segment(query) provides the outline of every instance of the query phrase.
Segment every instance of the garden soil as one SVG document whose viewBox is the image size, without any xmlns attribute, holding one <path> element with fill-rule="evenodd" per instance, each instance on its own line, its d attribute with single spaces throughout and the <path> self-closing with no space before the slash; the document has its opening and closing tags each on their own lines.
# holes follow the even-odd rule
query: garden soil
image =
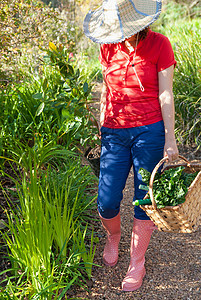
<svg viewBox="0 0 201 300">
<path fill-rule="evenodd" d="M 177 300 L 201 300 L 201 226 L 196 232 L 188 234 L 180 233 L 170 233 L 160 232 L 155 230 L 152 235 L 150 243 L 146 253 L 146 275 L 144 279 L 143 284 L 139 290 L 132 292 L 123 292 L 121 289 L 121 283 L 127 271 L 129 263 L 129 255 L 130 241 L 133 222 L 133 208 L 132 201 L 134 189 L 133 186 L 133 174 L 131 170 L 125 189 L 121 207 L 122 231 L 122 235 L 120 243 L 119 258 L 117 265 L 113 267 L 105 266 L 102 261 L 102 255 L 106 236 L 99 221 L 96 229 L 99 240 L 95 256 L 94 263 L 100 266 L 93 266 L 92 280 L 87 291 L 81 290 L 72 292 L 69 296 L 83 299 L 106 300 L 127 300 L 131 299 L 154 300 L 158 299 Z M 194 153 L 192 148 L 188 149 L 180 149 L 180 154 L 191 160 L 201 160 L 201 152 Z M 97 117 L 98 115 L 101 84 L 98 84 L 93 95 L 94 104 L 93 105 L 97 110 Z"/>
</svg>

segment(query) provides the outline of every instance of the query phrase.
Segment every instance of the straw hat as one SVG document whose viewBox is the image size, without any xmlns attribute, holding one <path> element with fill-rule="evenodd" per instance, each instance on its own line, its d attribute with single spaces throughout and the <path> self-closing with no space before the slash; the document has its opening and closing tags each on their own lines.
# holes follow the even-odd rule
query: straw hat
<svg viewBox="0 0 201 300">
<path fill-rule="evenodd" d="M 142 30 L 151 24 L 159 17 L 161 10 L 162 0 L 105 0 L 99 8 L 94 11 L 89 11 L 84 20 L 84 33 L 93 41 L 97 43 L 104 44 L 116 43 L 120 42 Z"/>
</svg>

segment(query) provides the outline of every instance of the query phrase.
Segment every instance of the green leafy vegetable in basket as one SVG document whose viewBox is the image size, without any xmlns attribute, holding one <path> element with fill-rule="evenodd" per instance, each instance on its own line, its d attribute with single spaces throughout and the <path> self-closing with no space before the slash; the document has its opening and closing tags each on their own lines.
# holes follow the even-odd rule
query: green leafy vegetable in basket
<svg viewBox="0 0 201 300">
<path fill-rule="evenodd" d="M 181 166 L 176 168 L 172 168 L 168 170 L 166 170 L 160 174 L 156 172 L 155 178 L 153 184 L 153 193 L 158 209 L 167 206 L 175 206 L 184 202 L 185 200 L 185 196 L 188 190 L 188 188 L 195 178 L 199 172 L 192 173 L 188 173 L 184 172 L 185 167 Z M 148 187 L 150 182 L 151 173 L 144 169 L 145 168 L 140 168 L 139 172 L 142 176 L 142 180 Z"/>
</svg>

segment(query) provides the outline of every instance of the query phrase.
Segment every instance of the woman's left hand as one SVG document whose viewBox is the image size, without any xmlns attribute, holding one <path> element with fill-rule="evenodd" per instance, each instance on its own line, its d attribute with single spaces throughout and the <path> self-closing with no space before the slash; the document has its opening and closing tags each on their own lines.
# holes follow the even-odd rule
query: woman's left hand
<svg viewBox="0 0 201 300">
<path fill-rule="evenodd" d="M 168 157 L 169 162 L 171 162 L 177 159 L 178 159 L 179 152 L 177 146 L 176 141 L 174 138 L 172 141 L 168 141 L 165 143 L 164 150 L 164 157 Z"/>
</svg>

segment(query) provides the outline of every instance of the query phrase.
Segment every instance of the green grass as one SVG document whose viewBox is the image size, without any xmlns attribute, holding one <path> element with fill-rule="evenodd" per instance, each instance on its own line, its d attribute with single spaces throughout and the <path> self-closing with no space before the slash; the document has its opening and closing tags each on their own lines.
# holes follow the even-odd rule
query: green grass
<svg viewBox="0 0 201 300">
<path fill-rule="evenodd" d="M 12 264 L 12 268 L 4 271 L 11 274 L 6 281 L 6 285 L 2 292 L 22 300 L 25 295 L 29 299 L 52 299 L 53 295 L 57 299 L 61 299 L 60 295 L 70 289 L 73 284 L 84 285 L 87 277 L 91 279 L 91 273 L 96 246 L 97 241 L 94 235 L 93 229 L 86 223 L 90 216 L 95 204 L 94 200 L 95 196 L 94 189 L 95 179 L 91 172 L 89 167 L 81 167 L 81 162 L 77 159 L 73 158 L 66 151 L 66 159 L 61 161 L 61 164 L 54 168 L 50 165 L 44 170 L 37 168 L 37 161 L 32 164 L 32 156 L 29 160 L 29 171 L 24 174 L 21 181 L 16 181 L 17 192 L 19 203 L 16 209 L 10 207 L 7 213 L 7 217 L 8 221 L 7 230 L 1 234 L 9 250 L 9 258 Z"/>
<path fill-rule="evenodd" d="M 188 3 L 175 3 L 174 1 L 170 1 L 165 5 L 161 16 L 154 26 L 155 29 L 165 35 L 170 39 L 174 51 L 177 64 L 174 74 L 174 83 L 173 90 L 175 102 L 176 116 L 175 132 L 176 132 L 178 142 L 183 145 L 187 145 L 198 149 L 201 145 L 201 138 L 200 134 L 201 130 L 201 113 L 200 109 L 201 99 L 200 97 L 201 93 L 201 49 L 200 45 L 201 35 L 200 15 L 201 11 L 200 7 L 197 5 L 190 7 Z"/>
<path fill-rule="evenodd" d="M 168 34 L 172 43 L 177 63 L 177 66 L 175 70 L 173 91 L 174 91 L 176 114 L 176 131 L 179 142 L 182 144 L 192 145 L 198 148 L 201 146 L 201 138 L 200 134 L 201 130 L 201 113 L 200 109 L 201 99 L 200 94 L 201 96 L 201 50 L 200 46 L 201 34 L 201 28 L 199 20 L 195 19 L 195 20 L 177 23 L 175 25 L 175 31 L 167 27 L 167 36 Z"/>
</svg>

